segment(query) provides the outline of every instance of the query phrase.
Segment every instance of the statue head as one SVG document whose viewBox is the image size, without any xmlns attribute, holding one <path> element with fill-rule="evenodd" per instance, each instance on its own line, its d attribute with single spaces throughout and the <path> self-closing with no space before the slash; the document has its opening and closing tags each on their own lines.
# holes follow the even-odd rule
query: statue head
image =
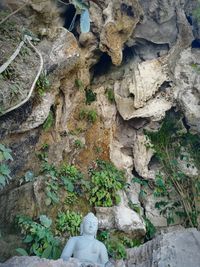
<svg viewBox="0 0 200 267">
<path fill-rule="evenodd" d="M 91 212 L 89 213 L 83 218 L 80 228 L 81 235 L 93 235 L 96 239 L 96 236 L 98 228 L 98 220 L 96 216 L 92 213 Z"/>
</svg>

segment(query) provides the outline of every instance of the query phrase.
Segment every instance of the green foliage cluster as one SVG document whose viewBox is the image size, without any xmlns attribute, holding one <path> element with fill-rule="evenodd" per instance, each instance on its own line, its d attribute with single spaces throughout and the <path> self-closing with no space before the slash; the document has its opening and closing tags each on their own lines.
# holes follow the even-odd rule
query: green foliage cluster
<svg viewBox="0 0 200 267">
<path fill-rule="evenodd" d="M 36 83 L 36 89 L 40 97 L 42 97 L 45 93 L 50 87 L 50 83 L 47 76 L 46 72 L 42 72 L 39 78 Z"/>
<path fill-rule="evenodd" d="M 21 248 L 17 249 L 18 252 L 23 255 L 35 255 L 43 258 L 52 259 L 57 259 L 59 258 L 61 253 L 59 240 L 55 238 L 51 230 L 52 220 L 50 219 L 45 215 L 41 215 L 38 222 L 33 221 L 31 218 L 24 216 L 18 216 L 16 219 L 21 232 L 24 236 L 23 242 L 27 244 L 27 251 Z"/>
<path fill-rule="evenodd" d="M 200 19 L 200 1 L 198 0 L 196 1 L 197 5 L 196 7 L 193 11 L 193 15 L 195 19 L 196 18 L 199 23 Z"/>
<path fill-rule="evenodd" d="M 156 233 L 156 229 L 154 225 L 152 223 L 148 218 L 144 217 L 145 224 L 146 230 L 145 240 L 147 241 L 152 239 L 155 235 Z"/>
<path fill-rule="evenodd" d="M 93 102 L 96 101 L 96 93 L 94 92 L 90 89 L 87 89 L 85 90 L 86 104 L 89 105 Z"/>
<path fill-rule="evenodd" d="M 126 259 L 127 257 L 126 249 L 128 248 L 132 248 L 140 245 L 141 243 L 141 241 L 136 239 L 132 239 L 124 234 L 120 233 L 116 233 L 115 231 L 107 231 L 105 230 L 98 233 L 98 239 L 104 243 L 105 244 L 108 251 L 109 256 L 115 259 Z"/>
<path fill-rule="evenodd" d="M 118 204 L 120 201 L 120 197 L 117 193 L 117 191 L 123 189 L 125 185 L 125 180 L 124 173 L 116 168 L 113 164 L 105 161 L 99 160 L 97 160 L 97 166 L 95 169 L 91 169 L 90 172 L 91 180 L 90 201 L 91 204 L 95 204 L 97 206 L 109 207 Z"/>
<path fill-rule="evenodd" d="M 63 234 L 67 233 L 69 237 L 70 236 L 77 236 L 80 231 L 80 226 L 82 219 L 82 215 L 79 213 L 72 211 L 67 210 L 66 212 L 59 212 L 56 221 L 56 230 L 57 234 L 62 236 Z"/>
<path fill-rule="evenodd" d="M 80 149 L 83 148 L 85 147 L 83 146 L 85 146 L 81 140 L 78 139 L 74 141 L 74 145 L 75 147 Z"/>
<path fill-rule="evenodd" d="M 54 122 L 54 115 L 52 111 L 50 109 L 50 111 L 47 118 L 44 123 L 43 125 L 43 129 L 46 131 L 47 131 L 53 126 Z"/>
<path fill-rule="evenodd" d="M 113 89 L 109 88 L 108 87 L 105 91 L 106 96 L 107 94 L 108 101 L 112 104 L 115 102 L 114 91 Z"/>
<path fill-rule="evenodd" d="M 0 189 L 2 189 L 4 188 L 7 183 L 8 185 L 10 178 L 11 180 L 10 172 L 11 172 L 9 167 L 6 162 L 10 160 L 12 161 L 13 159 L 11 155 L 11 149 L 7 148 L 2 144 L 0 144 Z"/>
<path fill-rule="evenodd" d="M 89 122 L 91 123 L 95 123 L 97 119 L 98 115 L 96 111 L 96 110 L 91 109 L 93 110 L 82 109 L 81 111 L 80 109 L 79 115 L 79 119 L 81 120 L 85 119 Z"/>
<path fill-rule="evenodd" d="M 47 196 L 46 201 L 46 205 L 57 204 L 58 204 L 60 200 L 59 197 L 60 189 L 63 188 L 68 192 L 72 193 L 73 192 L 77 195 L 81 195 L 83 188 L 82 183 L 84 178 L 83 175 L 75 166 L 71 165 L 63 165 L 59 168 L 57 168 L 52 164 L 50 164 L 46 161 L 44 161 L 42 165 L 43 169 L 42 171 L 46 176 L 48 178 L 45 183 L 46 185 L 45 191 Z"/>
<path fill-rule="evenodd" d="M 198 222 L 197 218 L 200 213 L 198 202 L 200 197 L 200 181 L 199 177 L 188 177 L 182 170 L 178 161 L 183 160 L 188 168 L 194 166 L 196 166 L 199 170 L 200 150 L 200 140 L 198 135 L 193 135 L 189 132 L 183 131 L 181 119 L 180 115 L 169 114 L 163 122 L 162 126 L 158 132 L 146 132 L 146 134 L 150 140 L 156 153 L 156 155 L 162 166 L 162 173 L 157 174 L 154 193 L 155 197 L 165 197 L 165 201 L 160 201 L 155 205 L 160 211 L 167 218 L 168 224 L 173 223 L 175 215 L 184 218 L 185 226 L 194 227 L 198 227 Z M 192 156 L 192 163 L 188 155 Z M 177 201 L 174 201 L 174 196 L 176 196 Z"/>
</svg>

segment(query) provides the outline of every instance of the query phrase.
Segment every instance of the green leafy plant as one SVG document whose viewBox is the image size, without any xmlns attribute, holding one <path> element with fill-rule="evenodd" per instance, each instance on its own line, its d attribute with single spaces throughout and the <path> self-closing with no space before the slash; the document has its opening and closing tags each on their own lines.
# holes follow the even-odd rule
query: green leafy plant
<svg viewBox="0 0 200 267">
<path fill-rule="evenodd" d="M 41 215 L 38 222 L 33 221 L 32 219 L 26 216 L 17 216 L 16 220 L 21 232 L 24 236 L 23 242 L 27 244 L 27 250 L 26 250 L 19 248 L 16 250 L 23 255 L 27 254 L 33 256 L 31 255 L 35 255 L 43 258 L 52 259 L 57 259 L 59 258 L 61 253 L 59 240 L 54 237 L 52 232 L 51 230 L 52 220 L 50 219 L 45 215 Z"/>
<path fill-rule="evenodd" d="M 97 163 L 97 168 L 95 169 L 90 170 L 91 180 L 91 188 L 92 188 L 90 192 L 90 202 L 91 204 L 95 204 L 97 206 L 109 207 L 119 203 L 120 201 L 120 197 L 117 193 L 117 191 L 123 189 L 125 185 L 125 182 L 124 173 L 116 168 L 114 165 L 108 162 L 100 160 L 98 160 Z"/>
<path fill-rule="evenodd" d="M 43 173 L 46 175 L 47 179 L 45 182 L 46 186 L 45 190 L 47 198 L 46 199 L 46 205 L 57 204 L 58 204 L 60 200 L 59 197 L 59 193 L 61 189 L 61 188 L 66 190 L 66 191 L 71 193 L 73 192 L 76 194 L 80 194 L 82 193 L 84 177 L 82 173 L 74 166 L 73 165 L 69 165 L 63 164 L 60 168 L 56 168 L 53 164 L 49 164 L 48 162 L 44 161 L 42 165 L 43 167 Z"/>
<path fill-rule="evenodd" d="M 86 104 L 89 105 L 93 102 L 96 101 L 96 93 L 94 92 L 90 89 L 87 89 L 85 90 Z"/>
<path fill-rule="evenodd" d="M 39 95 L 39 96 L 43 96 L 45 93 L 50 87 L 50 83 L 48 79 L 47 75 L 45 71 L 43 71 L 40 76 L 36 83 L 36 89 Z"/>
<path fill-rule="evenodd" d="M 9 167 L 5 162 L 9 161 L 10 160 L 12 161 L 13 159 L 11 153 L 11 149 L 7 148 L 2 144 L 0 144 L 0 189 L 2 189 L 6 186 L 5 185 L 9 183 L 9 180 L 11 180 L 10 172 L 11 172 Z"/>
<path fill-rule="evenodd" d="M 57 234 L 62 235 L 63 233 L 67 233 L 69 237 L 70 236 L 74 236 L 79 234 L 78 233 L 80 232 L 80 226 L 82 219 L 82 215 L 79 213 L 75 213 L 77 212 L 67 210 L 66 212 L 59 212 L 56 221 L 56 228 Z"/>
<path fill-rule="evenodd" d="M 74 145 L 75 147 L 80 149 L 83 148 L 85 147 L 83 146 L 85 146 L 81 140 L 78 139 L 74 141 Z"/>
<path fill-rule="evenodd" d="M 144 217 L 145 224 L 146 228 L 146 233 L 145 237 L 146 241 L 150 240 L 154 237 L 156 233 L 156 229 L 154 225 L 152 223 L 148 218 Z"/>
<path fill-rule="evenodd" d="M 130 248 L 138 246 L 142 243 L 141 242 L 140 240 L 132 239 L 127 236 L 123 233 L 121 233 L 111 230 L 112 231 L 103 230 L 105 231 L 100 231 L 97 236 L 100 241 L 104 242 L 107 248 L 109 256 L 115 259 L 126 259 L 127 257 L 127 255 L 126 248 Z"/>
<path fill-rule="evenodd" d="M 43 125 L 43 128 L 46 132 L 47 131 L 53 126 L 54 122 L 54 116 L 52 111 L 50 111 L 48 116 Z"/>
<path fill-rule="evenodd" d="M 82 109 L 81 111 L 80 109 L 79 115 L 79 119 L 81 120 L 85 119 L 89 122 L 91 123 L 95 123 L 97 119 L 98 116 L 96 111 L 94 110 L 90 110 Z"/>
<path fill-rule="evenodd" d="M 163 203 L 156 203 L 156 207 L 159 208 L 161 213 L 167 217 L 168 223 L 174 222 L 174 215 L 177 215 L 182 218 L 184 217 L 185 226 L 198 227 L 198 217 L 200 213 L 198 203 L 200 195 L 200 186 L 199 177 L 189 177 L 182 171 L 178 161 L 185 159 L 186 167 L 188 168 L 193 165 L 200 169 L 200 140 L 198 135 L 193 135 L 187 132 L 183 131 L 180 114 L 169 114 L 162 123 L 162 126 L 158 132 L 146 132 L 146 134 L 150 140 L 156 153 L 157 158 L 161 164 L 162 168 L 162 174 L 157 174 L 154 193 L 155 197 L 159 196 L 160 197 L 165 196 L 168 200 Z M 185 156 L 188 153 L 193 158 L 190 160 Z M 177 198 L 174 200 L 174 195 Z"/>
<path fill-rule="evenodd" d="M 31 182 L 35 180 L 35 177 L 33 172 L 29 170 L 29 172 L 28 170 L 20 180 L 20 186 L 22 183 L 26 183 Z"/>
<path fill-rule="evenodd" d="M 84 87 L 83 83 L 80 79 L 76 79 L 75 81 L 75 85 L 77 88 L 82 90 Z"/>
<path fill-rule="evenodd" d="M 109 102 L 113 104 L 115 102 L 114 91 L 113 89 L 109 88 L 108 87 L 105 91 L 105 95 L 106 94 L 109 101 Z"/>
</svg>

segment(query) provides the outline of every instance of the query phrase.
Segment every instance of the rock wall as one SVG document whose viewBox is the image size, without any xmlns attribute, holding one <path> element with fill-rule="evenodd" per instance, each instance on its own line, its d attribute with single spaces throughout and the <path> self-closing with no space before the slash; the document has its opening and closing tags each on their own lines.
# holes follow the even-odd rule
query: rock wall
<svg viewBox="0 0 200 267">
<path fill-rule="evenodd" d="M 64 23 L 61 18 L 63 14 L 70 15 L 67 7 L 61 3 L 55 4 L 48 0 L 40 2 L 33 0 L 15 15 L 18 27 L 22 27 L 23 22 L 40 39 L 36 45 L 43 58 L 45 71 L 51 84 L 49 90 L 39 96 L 35 88 L 28 102 L 16 109 L 0 117 L 0 130 L 1 142 L 12 149 L 14 161 L 10 164 L 13 180 L 0 193 L 0 203 L 1 225 L 4 227 L 11 224 L 15 216 L 23 211 L 32 217 L 37 217 L 41 212 L 49 209 L 41 207 L 42 192 L 36 193 L 41 177 L 33 183 L 21 185 L 19 181 L 22 175 L 28 170 L 34 170 L 36 177 L 40 172 L 40 163 L 36 155 L 45 143 L 49 144 L 49 151 L 48 158 L 49 162 L 58 165 L 63 162 L 74 164 L 85 173 L 92 162 L 98 158 L 111 161 L 120 169 L 125 170 L 128 187 L 121 193 L 121 203 L 111 208 L 96 208 L 96 213 L 102 229 L 115 229 L 138 236 L 145 236 L 145 224 L 141 215 L 145 215 L 158 227 L 167 226 L 167 221 L 155 208 L 155 200 L 150 189 L 147 200 L 143 201 L 140 197 L 141 184 L 132 184 L 133 173 L 150 183 L 155 180 L 155 175 L 161 166 L 152 163 L 155 151 L 149 146 L 143 131 L 145 129 L 158 130 L 163 119 L 169 110 L 179 110 L 183 112 L 186 125 L 194 133 L 200 133 L 199 116 L 200 112 L 199 99 L 200 92 L 198 67 L 200 63 L 200 57 L 199 50 L 191 47 L 192 41 L 199 36 L 195 26 L 189 24 L 188 17 L 194 5 L 193 1 L 183 0 L 166 1 L 162 0 L 135 0 L 91 1 L 89 10 L 91 21 L 91 31 L 87 33 L 81 33 L 77 21 L 73 34 L 63 27 Z M 96 110 L 98 116 L 94 124 L 80 119 L 79 114 L 82 109 Z M 15 10 L 25 1 L 10 1 L 2 2 L 2 6 Z M 96 100 L 88 106 L 85 99 L 85 90 L 90 90 L 96 94 Z M 45 132 L 43 126 L 51 110 L 54 117 L 53 126 Z M 74 142 L 77 138 L 83 142 L 85 147 L 79 150 L 74 147 Z M 110 101 L 106 94 L 110 89 L 113 93 L 115 101 Z M 140 214 L 130 208 L 130 203 L 140 208 Z M 28 75 L 25 64 L 23 66 L 24 72 Z M 49 211 L 52 217 L 56 211 Z"/>
</svg>

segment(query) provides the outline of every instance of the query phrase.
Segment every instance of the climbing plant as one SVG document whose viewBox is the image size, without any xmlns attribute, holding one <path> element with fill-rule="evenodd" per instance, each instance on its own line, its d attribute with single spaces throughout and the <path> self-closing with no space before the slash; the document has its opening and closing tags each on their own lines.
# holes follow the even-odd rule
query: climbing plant
<svg viewBox="0 0 200 267">
<path fill-rule="evenodd" d="M 156 177 L 154 195 L 156 197 L 165 197 L 165 201 L 160 201 L 156 203 L 156 208 L 158 208 L 162 214 L 166 216 L 169 224 L 174 222 L 174 215 L 184 218 L 185 226 L 198 227 L 198 217 L 200 213 L 199 205 L 200 195 L 200 180 L 198 176 L 188 176 L 181 168 L 180 161 L 184 162 L 187 168 L 198 168 L 200 171 L 200 140 L 198 134 L 194 135 L 183 129 L 182 124 L 182 117 L 178 114 L 168 114 L 168 115 L 163 122 L 159 132 L 145 132 L 153 145 L 153 149 L 155 150 L 157 158 L 161 164 L 162 168 L 162 173 L 158 173 Z"/>
</svg>

